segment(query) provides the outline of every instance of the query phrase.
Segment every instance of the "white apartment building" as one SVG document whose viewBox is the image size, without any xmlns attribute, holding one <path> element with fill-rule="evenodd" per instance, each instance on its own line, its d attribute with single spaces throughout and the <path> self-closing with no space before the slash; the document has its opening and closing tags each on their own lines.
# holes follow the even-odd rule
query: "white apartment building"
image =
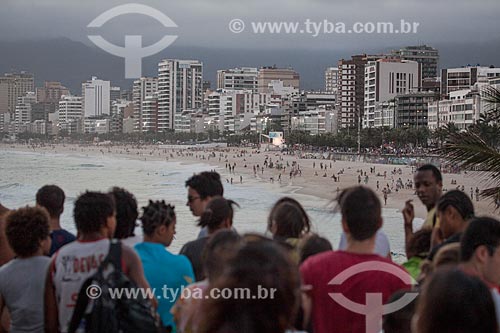
<svg viewBox="0 0 500 333">
<path fill-rule="evenodd" d="M 84 133 L 89 134 L 105 134 L 109 133 L 110 129 L 110 119 L 99 119 L 85 118 L 84 121 L 83 125 L 83 129 Z"/>
<path fill-rule="evenodd" d="M 395 124 L 395 118 L 396 104 L 393 99 L 388 101 L 380 102 L 375 102 L 374 119 L 374 127 L 385 127 L 394 128 Z"/>
<path fill-rule="evenodd" d="M 141 106 L 141 131 L 145 133 L 148 132 L 158 132 L 158 94 L 154 92 L 154 94 L 146 96 L 143 100 Z"/>
<path fill-rule="evenodd" d="M 472 89 L 475 83 L 488 83 L 489 80 L 500 77 L 500 68 L 494 68 L 478 66 L 466 66 L 468 67 L 456 68 L 442 69 L 441 82 L 441 94 L 446 95 L 454 91 L 461 90 Z"/>
<path fill-rule="evenodd" d="M 62 95 L 60 100 L 58 104 L 58 120 L 62 122 L 68 122 L 75 119 L 80 119 L 83 117 L 82 110 L 82 97 L 76 96 L 66 95 Z"/>
<path fill-rule="evenodd" d="M 159 63 L 158 74 L 158 131 L 162 132 L 171 129 L 176 130 L 176 118 L 178 122 L 179 129 L 184 128 L 182 115 L 185 110 L 197 110 L 202 108 L 203 100 L 203 65 L 200 61 L 192 60 L 165 59 Z"/>
<path fill-rule="evenodd" d="M 144 122 L 141 107 L 143 102 L 147 97 L 157 93 L 158 89 L 158 79 L 153 77 L 142 77 L 139 79 L 134 81 L 133 86 L 133 90 L 132 94 L 133 96 L 134 118 L 134 130 L 138 132 L 146 132 L 151 129 L 145 130 L 141 127 Z"/>
<path fill-rule="evenodd" d="M 36 103 L 36 94 L 33 92 L 28 92 L 25 96 L 19 97 L 15 109 L 15 114 L 14 118 L 16 130 L 16 133 L 20 131 L 21 125 L 30 124 L 32 117 L 32 105 Z"/>
<path fill-rule="evenodd" d="M 217 71 L 217 89 L 236 90 L 249 90 L 253 92 L 253 93 L 257 93 L 258 87 L 258 69 L 250 67 L 243 67 L 239 68 L 220 70 Z"/>
<path fill-rule="evenodd" d="M 239 120 L 241 114 L 248 114 L 257 115 L 271 100 L 272 94 L 254 93 L 250 90 L 222 90 L 222 89 L 211 93 L 206 96 L 208 100 L 208 114 L 212 119 L 218 123 L 218 129 L 222 132 L 224 131 L 235 132 L 238 126 L 236 124 Z"/>
<path fill-rule="evenodd" d="M 476 91 L 468 89 L 454 91 L 449 93 L 449 100 L 444 100 L 436 101 L 428 104 L 428 126 L 430 130 L 434 130 L 443 127 L 449 123 L 454 123 L 455 126 L 460 129 L 465 129 L 473 124 L 480 119 L 481 111 L 481 99 L 479 93 Z"/>
<path fill-rule="evenodd" d="M 338 75 L 339 71 L 338 67 L 328 67 L 325 71 L 325 91 L 329 93 L 337 93 Z"/>
<path fill-rule="evenodd" d="M 415 61 L 395 59 L 381 59 L 376 61 L 367 63 L 365 67 L 364 94 L 364 104 L 363 127 L 375 127 L 375 107 L 377 102 L 383 102 L 393 98 L 397 95 L 405 94 L 417 89 L 420 85 L 421 79 L 421 65 Z"/>
<path fill-rule="evenodd" d="M 110 115 L 110 81 L 105 81 L 101 80 L 96 77 L 92 77 L 92 79 L 86 82 L 82 83 L 82 106 L 84 117 L 93 117 L 106 115 Z"/>
</svg>

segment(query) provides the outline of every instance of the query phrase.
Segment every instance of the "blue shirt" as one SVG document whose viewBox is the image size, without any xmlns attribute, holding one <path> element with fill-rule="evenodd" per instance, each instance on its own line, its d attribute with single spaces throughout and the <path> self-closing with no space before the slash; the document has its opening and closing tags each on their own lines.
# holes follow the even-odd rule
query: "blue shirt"
<svg viewBox="0 0 500 333">
<path fill-rule="evenodd" d="M 190 261 L 183 255 L 175 255 L 169 252 L 161 243 L 141 242 L 134 247 L 142 262 L 144 269 L 145 276 L 158 301 L 158 312 L 162 320 L 163 326 L 171 326 L 175 328 L 172 315 L 170 311 L 172 307 L 180 296 L 183 288 L 194 281 L 194 273 Z"/>
<path fill-rule="evenodd" d="M 52 240 L 51 247 L 49 252 L 49 256 L 51 256 L 56 252 L 63 246 L 67 244 L 76 240 L 76 237 L 71 233 L 63 229 L 57 229 L 59 230 L 54 230 L 50 232 L 51 240 Z"/>
</svg>

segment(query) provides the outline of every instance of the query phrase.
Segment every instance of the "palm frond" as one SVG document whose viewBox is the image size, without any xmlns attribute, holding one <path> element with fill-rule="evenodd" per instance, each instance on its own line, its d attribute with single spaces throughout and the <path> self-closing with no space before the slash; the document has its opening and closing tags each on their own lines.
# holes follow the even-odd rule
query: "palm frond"
<svg viewBox="0 0 500 333">
<path fill-rule="evenodd" d="M 461 167 L 467 169 L 473 169 L 485 173 L 491 181 L 500 184 L 500 152 L 493 147 L 489 145 L 476 133 L 471 130 L 464 132 L 450 134 L 442 147 L 433 151 L 448 161 Z M 483 195 L 483 196 L 492 198 L 492 195 Z"/>
</svg>

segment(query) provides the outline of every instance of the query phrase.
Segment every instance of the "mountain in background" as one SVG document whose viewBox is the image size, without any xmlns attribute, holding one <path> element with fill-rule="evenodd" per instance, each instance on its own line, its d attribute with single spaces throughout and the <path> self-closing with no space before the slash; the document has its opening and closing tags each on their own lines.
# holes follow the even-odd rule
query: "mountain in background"
<svg viewBox="0 0 500 333">
<path fill-rule="evenodd" d="M 35 82 L 38 87 L 45 81 L 59 81 L 71 90 L 73 94 L 81 94 L 81 83 L 94 76 L 111 81 L 113 86 L 119 86 L 123 89 L 131 89 L 133 80 L 124 79 L 124 59 L 113 56 L 95 47 L 63 38 L 38 41 L 30 41 L 0 42 L 0 73 L 24 70 L 35 74 Z M 164 58 L 193 59 L 202 61 L 204 65 L 204 79 L 211 81 L 213 89 L 216 84 L 216 70 L 221 69 L 239 67 L 259 67 L 264 66 L 293 67 L 300 75 L 301 89 L 312 90 L 320 90 L 324 88 L 324 71 L 327 67 L 336 66 L 338 60 L 362 53 L 377 54 L 386 52 L 408 45 L 401 45 L 390 48 L 381 48 L 377 50 L 360 48 L 355 50 L 311 50 L 293 49 L 289 50 L 239 49 L 216 49 L 196 47 L 183 47 L 174 45 L 153 56 L 143 59 L 142 72 L 144 76 L 157 76 L 157 63 Z M 493 65 L 500 66 L 500 40 L 495 41 L 460 44 L 443 43 L 430 45 L 440 50 L 440 68 L 459 67 L 469 64 L 488 66 Z"/>
</svg>

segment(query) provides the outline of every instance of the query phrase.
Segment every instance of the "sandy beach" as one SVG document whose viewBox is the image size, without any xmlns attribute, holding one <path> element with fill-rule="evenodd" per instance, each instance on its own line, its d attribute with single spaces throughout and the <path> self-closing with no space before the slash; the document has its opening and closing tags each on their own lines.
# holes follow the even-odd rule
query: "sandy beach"
<svg viewBox="0 0 500 333">
<path fill-rule="evenodd" d="M 384 207 L 389 208 L 402 209 L 406 200 L 413 200 L 416 211 L 416 217 L 425 218 L 426 210 L 411 188 L 414 168 L 410 166 L 366 163 L 359 161 L 346 161 L 306 158 L 276 151 L 269 151 L 246 148 L 218 148 L 186 149 L 179 145 L 175 148 L 163 146 L 145 145 L 138 146 L 126 145 L 100 146 L 94 145 L 61 144 L 42 146 L 33 146 L 1 143 L 0 150 L 9 150 L 61 154 L 75 153 L 88 155 L 89 157 L 102 155 L 150 161 L 175 161 L 183 163 L 206 163 L 216 168 L 225 182 L 243 186 L 254 181 L 266 183 L 270 187 L 285 193 L 294 192 L 331 200 L 344 188 L 359 184 L 368 186 L 378 193 L 384 205 L 383 189 L 388 188 L 387 202 Z M 489 187 L 483 175 L 477 172 L 463 172 L 458 174 L 454 173 L 443 173 L 443 190 L 460 189 L 472 196 L 477 215 L 498 216 L 492 201 L 482 199 L 476 200 L 475 190 L 477 186 L 480 190 Z M 397 183 L 404 185 L 399 189 Z"/>
</svg>

